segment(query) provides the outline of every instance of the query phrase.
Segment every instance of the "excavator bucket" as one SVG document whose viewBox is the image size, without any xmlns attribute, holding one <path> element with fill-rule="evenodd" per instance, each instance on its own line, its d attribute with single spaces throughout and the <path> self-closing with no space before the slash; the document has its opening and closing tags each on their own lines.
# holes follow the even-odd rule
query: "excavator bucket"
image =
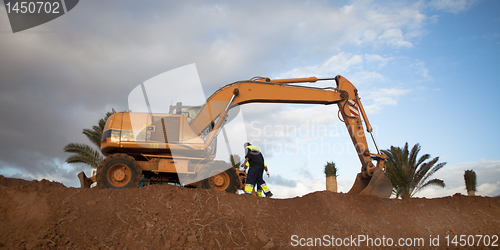
<svg viewBox="0 0 500 250">
<path fill-rule="evenodd" d="M 363 178 L 361 173 L 358 173 L 354 184 L 348 193 L 352 194 L 371 195 L 383 198 L 387 198 L 391 195 L 393 187 L 391 182 L 381 169 L 377 167 L 374 172 L 372 176 L 367 178 Z"/>
</svg>

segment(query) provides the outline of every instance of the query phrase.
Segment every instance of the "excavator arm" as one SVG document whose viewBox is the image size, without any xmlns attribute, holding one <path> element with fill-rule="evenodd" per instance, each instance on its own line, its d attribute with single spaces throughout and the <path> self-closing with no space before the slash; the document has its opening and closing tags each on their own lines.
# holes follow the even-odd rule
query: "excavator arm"
<svg viewBox="0 0 500 250">
<path fill-rule="evenodd" d="M 367 132 L 372 133 L 372 129 L 360 100 L 357 89 L 346 79 L 339 75 L 334 78 L 320 79 L 314 77 L 306 78 L 284 79 L 254 78 L 247 81 L 240 81 L 229 84 L 221 88 L 211 95 L 191 123 L 191 127 L 195 133 L 199 134 L 209 126 L 214 126 L 205 143 L 205 147 L 208 152 L 213 145 L 214 140 L 226 121 L 229 109 L 239 105 L 250 103 L 281 103 L 338 105 L 339 110 L 361 162 L 361 171 L 357 176 L 354 184 L 349 193 L 373 195 L 381 197 L 389 197 L 392 191 L 392 184 L 384 172 L 384 162 L 387 157 L 379 152 L 375 153 L 370 153 L 365 135 L 362 119 L 365 123 Z M 314 82 L 322 80 L 335 80 L 337 87 L 320 88 L 294 85 L 297 83 Z M 373 164 L 372 160 L 376 160 L 376 165 Z"/>
</svg>

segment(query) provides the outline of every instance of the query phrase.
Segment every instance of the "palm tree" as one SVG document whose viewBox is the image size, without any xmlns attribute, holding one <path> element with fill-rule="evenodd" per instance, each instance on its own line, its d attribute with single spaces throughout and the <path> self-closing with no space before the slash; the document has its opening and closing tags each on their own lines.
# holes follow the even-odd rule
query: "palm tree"
<svg viewBox="0 0 500 250">
<path fill-rule="evenodd" d="M 476 175 L 475 171 L 471 170 L 466 170 L 464 174 L 465 183 L 466 185 L 466 189 L 468 193 L 468 196 L 475 196 L 476 186 L 477 184 L 476 179 Z"/>
<path fill-rule="evenodd" d="M 337 170 L 336 166 L 334 162 L 327 162 L 327 163 L 324 168 L 324 172 L 326 176 L 326 190 L 328 191 L 337 192 L 337 181 L 336 177 L 338 176 L 337 174 Z"/>
<path fill-rule="evenodd" d="M 393 193 L 399 198 L 409 198 L 413 196 L 424 188 L 430 186 L 446 187 L 444 181 L 439 179 L 428 179 L 440 169 L 445 166 L 446 162 L 438 163 L 439 157 L 436 157 L 430 160 L 431 156 L 426 154 L 418 158 L 418 154 L 421 148 L 418 143 L 414 145 L 410 153 L 408 149 L 408 144 L 407 142 L 403 148 L 391 146 L 390 150 L 382 150 L 383 153 L 387 155 L 386 166 L 386 174 L 391 181 L 393 186 Z"/>
<path fill-rule="evenodd" d="M 64 147 L 64 151 L 68 153 L 73 153 L 73 155 L 69 156 L 66 160 L 67 163 L 82 163 L 87 164 L 94 168 L 98 166 L 104 157 L 100 151 L 100 144 L 104 127 L 108 118 L 114 113 L 114 109 L 112 112 L 107 112 L 104 118 L 99 120 L 98 125 L 92 127 L 92 129 L 83 129 L 83 134 L 92 142 L 93 146 L 88 145 L 79 143 L 69 143 Z"/>
</svg>

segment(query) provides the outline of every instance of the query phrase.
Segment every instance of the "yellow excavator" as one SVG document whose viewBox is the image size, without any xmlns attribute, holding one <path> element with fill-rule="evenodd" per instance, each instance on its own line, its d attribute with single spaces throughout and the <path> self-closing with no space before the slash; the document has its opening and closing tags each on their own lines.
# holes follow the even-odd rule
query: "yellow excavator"
<svg viewBox="0 0 500 250">
<path fill-rule="evenodd" d="M 229 109 L 248 103 L 282 103 L 338 105 L 339 112 L 347 128 L 361 163 L 361 171 L 357 176 L 354 184 L 348 193 L 390 197 L 393 185 L 385 174 L 384 162 L 387 156 L 380 153 L 372 134 L 372 129 L 360 100 L 357 89 L 346 79 L 339 75 L 334 78 L 319 79 L 315 77 L 287 79 L 274 79 L 255 77 L 249 80 L 233 82 L 219 89 L 208 98 L 203 106 L 196 107 L 188 106 L 183 107 L 181 102 L 171 107 L 169 114 L 136 113 L 128 112 L 116 113 L 109 117 L 103 131 L 101 150 L 106 157 L 100 164 L 95 175 L 88 179 L 83 172 L 78 175 L 82 187 L 89 187 L 92 183 L 97 182 L 97 187 L 120 189 L 140 186 L 142 182 L 168 182 L 234 193 L 243 188 L 246 178 L 245 172 L 234 168 L 228 163 L 221 161 L 214 161 L 217 136 L 227 121 Z M 335 79 L 336 87 L 322 88 L 298 85 L 298 83 L 315 82 Z M 377 153 L 371 153 L 368 147 L 362 119 L 377 149 Z"/>
</svg>

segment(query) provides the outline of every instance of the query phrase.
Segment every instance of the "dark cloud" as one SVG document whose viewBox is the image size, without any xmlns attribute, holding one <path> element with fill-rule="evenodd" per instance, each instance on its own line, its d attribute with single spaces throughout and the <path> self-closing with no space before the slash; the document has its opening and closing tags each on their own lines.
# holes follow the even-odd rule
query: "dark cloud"
<svg viewBox="0 0 500 250">
<path fill-rule="evenodd" d="M 279 175 L 273 175 L 267 182 L 274 185 L 278 185 L 288 187 L 293 188 L 297 187 L 297 182 L 294 180 L 292 180 L 286 179 Z"/>
<path fill-rule="evenodd" d="M 196 5 L 157 1 L 150 2 L 130 1 L 84 1 L 68 14 L 51 22 L 20 33 L 12 34 L 1 32 L 0 39 L 0 123 L 0 137 L 3 141 L 0 151 L 1 169 L 16 169 L 22 174 L 27 173 L 38 176 L 59 174 L 63 178 L 68 178 L 81 170 L 82 166 L 65 169 L 61 168 L 63 160 L 70 155 L 61 150 L 69 142 L 89 143 L 81 133 L 83 128 L 91 128 L 109 109 L 126 110 L 128 93 L 138 84 L 162 72 L 191 63 L 196 62 L 207 93 L 228 82 L 252 77 L 241 72 L 251 68 L 240 65 L 248 63 L 249 56 L 244 59 L 234 55 L 234 61 L 223 61 L 229 56 L 221 55 L 226 48 L 229 54 L 241 49 L 242 44 L 233 49 L 224 47 L 224 37 L 231 36 L 231 27 L 222 27 L 223 36 L 218 35 L 210 24 L 221 22 L 215 5 Z M 10 30 L 5 12 L 0 12 L 0 31 Z M 233 65 L 231 70 L 222 68 Z"/>
</svg>

